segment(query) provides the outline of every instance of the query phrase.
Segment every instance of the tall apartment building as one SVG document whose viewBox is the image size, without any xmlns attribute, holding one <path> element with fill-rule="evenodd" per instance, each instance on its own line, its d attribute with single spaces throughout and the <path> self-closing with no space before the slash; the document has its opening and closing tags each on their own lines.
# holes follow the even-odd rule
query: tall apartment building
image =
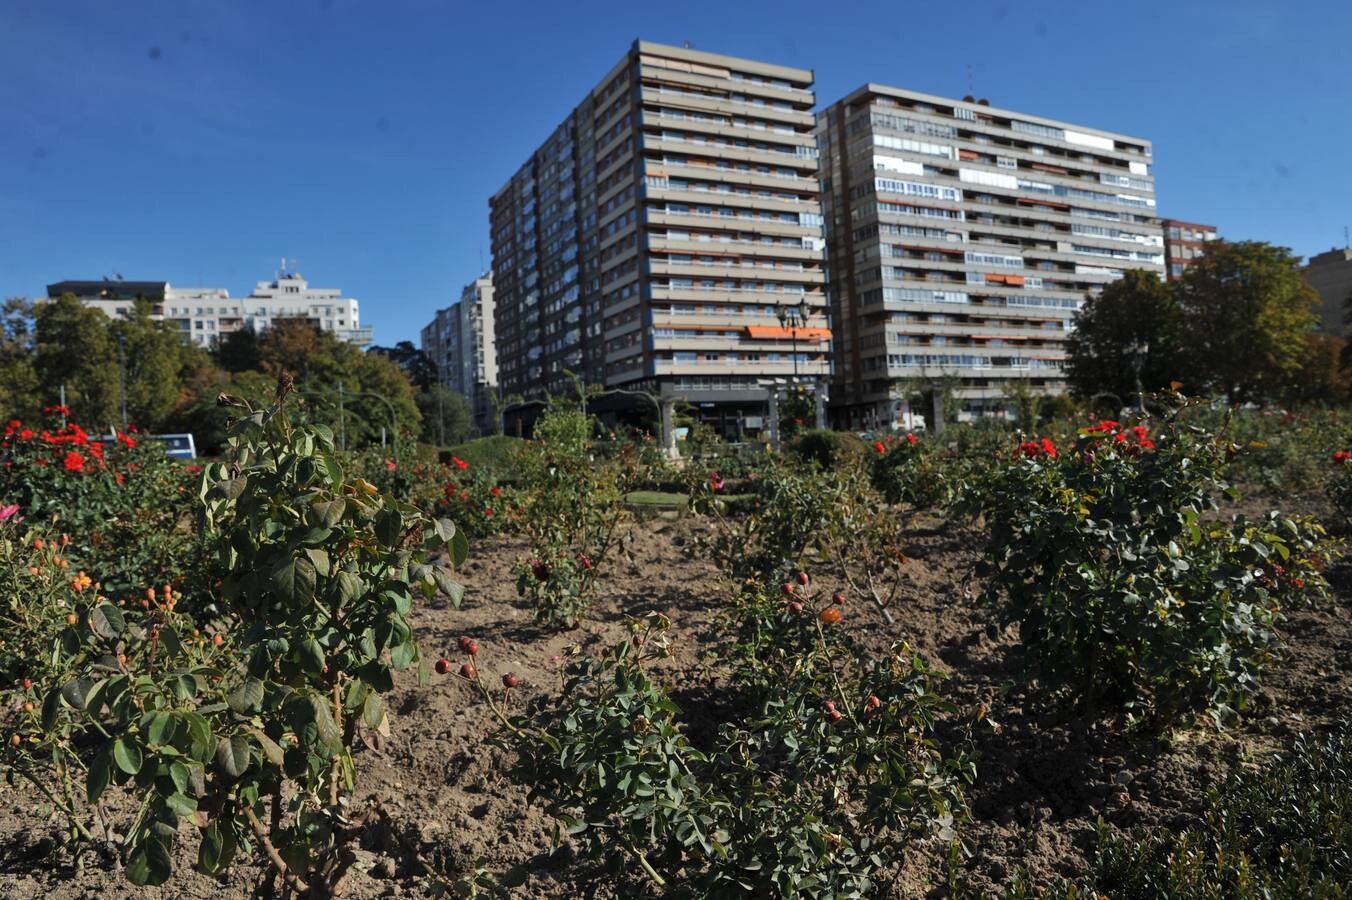
<svg viewBox="0 0 1352 900">
<path fill-rule="evenodd" d="M 1216 240 L 1218 236 L 1216 226 L 1188 222 L 1172 219 L 1162 220 L 1167 278 L 1170 282 L 1179 280 L 1189 266 L 1205 253 L 1206 243 Z"/>
<path fill-rule="evenodd" d="M 494 293 L 492 273 L 488 272 L 465 286 L 458 301 L 436 313 L 435 318 L 420 332 L 420 346 L 436 366 L 440 383 L 466 397 L 477 427 L 482 433 L 495 430 L 496 407 L 494 403 L 498 388 L 498 369 L 494 336 Z"/>
<path fill-rule="evenodd" d="M 766 407 L 766 379 L 823 379 L 831 371 L 811 71 L 638 41 L 490 201 L 498 357 L 503 393 L 535 396 L 567 388 L 571 371 L 589 383 L 685 398 L 726 431 L 758 427 Z"/>
<path fill-rule="evenodd" d="M 311 289 L 299 274 L 282 272 L 274 282 L 259 282 L 251 296 L 232 299 L 224 288 L 175 288 L 166 281 L 63 281 L 47 285 L 47 296 L 53 299 L 69 293 L 90 306 L 103 310 L 110 318 L 125 314 L 139 298 L 152 303 L 152 318 L 170 323 L 186 343 L 209 347 L 225 335 L 246 328 L 261 331 L 278 318 L 304 318 L 320 329 L 331 331 L 340 339 L 362 346 L 372 343 L 372 329 L 359 326 L 359 303 L 356 299 L 342 298 L 339 290 Z"/>
<path fill-rule="evenodd" d="M 1309 258 L 1304 271 L 1307 282 L 1320 294 L 1320 330 L 1331 335 L 1345 335 L 1348 330 L 1345 320 L 1346 313 L 1352 302 L 1352 247 L 1332 249 Z"/>
<path fill-rule="evenodd" d="M 957 100 L 868 83 L 828 108 L 818 116 L 836 362 L 833 408 L 838 424 L 849 428 L 911 423 L 908 397 L 923 385 L 951 387 L 963 406 L 962 418 L 1003 413 L 1010 384 L 1021 380 L 1038 393 L 1061 391 L 1064 344 L 1081 301 L 1133 267 L 1164 274 L 1163 237 L 1156 213 L 1149 141 L 993 107 L 969 97 Z"/>
</svg>

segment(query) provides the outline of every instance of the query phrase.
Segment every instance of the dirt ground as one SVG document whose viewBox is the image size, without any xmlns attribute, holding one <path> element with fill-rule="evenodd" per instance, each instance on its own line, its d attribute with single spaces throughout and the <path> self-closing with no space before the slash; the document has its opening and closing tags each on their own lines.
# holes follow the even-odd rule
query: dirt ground
<svg viewBox="0 0 1352 900">
<path fill-rule="evenodd" d="M 1036 880 L 1080 871 L 1091 852 L 1098 817 L 1116 826 L 1183 825 L 1199 812 L 1207 788 L 1300 730 L 1347 715 L 1352 691 L 1352 565 L 1342 560 L 1331 573 L 1336 596 L 1319 609 L 1294 611 L 1285 625 L 1289 656 L 1270 669 L 1261 696 L 1238 727 L 1223 733 L 1202 725 L 1166 741 L 1121 733 L 1106 724 L 1092 728 L 1040 705 L 1036 695 L 1021 689 L 1014 634 L 994 629 L 990 610 L 977 604 L 971 570 L 980 539 L 977 531 L 923 518 L 910 531 L 911 578 L 896 603 L 897 625 L 888 626 L 873 608 L 850 608 L 847 621 L 860 643 L 879 652 L 903 637 L 951 676 L 944 689 L 961 708 L 988 702 L 1001 730 L 976 733 L 978 780 L 969 793 L 974 819 L 962 830 L 968 882 L 979 892 L 994 892 L 1022 867 Z M 644 887 L 634 875 L 579 859 L 567 845 L 550 855 L 551 823 L 504 774 L 510 760 L 488 741 L 496 723 L 468 684 L 456 677 L 435 677 L 426 688 L 404 677 L 390 701 L 392 736 L 383 750 L 359 753 L 359 792 L 380 798 L 404 842 L 367 840 L 346 893 L 353 898 L 422 896 L 425 888 L 406 845 L 444 873 L 524 871 L 529 875 L 514 897 L 635 897 Z M 718 612 L 721 584 L 711 564 L 686 558 L 680 549 L 695 522 L 654 519 L 634 526 L 629 559 L 612 562 L 592 614 L 577 630 L 558 634 L 540 630 L 515 591 L 511 566 L 526 550 L 519 538 L 477 542 L 462 575 L 468 589 L 462 610 L 434 604 L 416 613 L 419 636 L 427 655 L 450 651 L 463 633 L 480 643 L 479 671 L 494 682 L 508 670 L 523 679 L 513 703 L 558 687 L 561 656 L 572 643 L 594 650 L 620 639 L 627 616 L 660 610 L 673 621 L 676 654 L 667 670 L 677 701 L 688 709 L 709 689 L 696 661 L 699 634 Z M 0 896 L 11 898 L 221 897 L 249 895 L 259 872 L 241 866 L 219 881 L 189 871 L 197 849 L 191 831 L 184 829 L 177 877 L 165 889 L 135 889 L 108 860 L 88 859 L 81 871 L 53 848 L 58 823 L 44 813 L 36 794 L 5 787 L 0 804 Z M 946 848 L 933 848 L 908 855 L 896 896 L 944 896 Z M 1273 504 L 1261 495 L 1240 507 L 1252 516 Z M 830 574 L 822 572 L 816 582 L 829 587 Z"/>
</svg>

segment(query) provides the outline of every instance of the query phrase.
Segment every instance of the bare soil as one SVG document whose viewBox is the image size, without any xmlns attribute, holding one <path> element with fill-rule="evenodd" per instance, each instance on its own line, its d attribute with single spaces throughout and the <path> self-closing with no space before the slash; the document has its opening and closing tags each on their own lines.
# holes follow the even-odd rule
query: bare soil
<svg viewBox="0 0 1352 900">
<path fill-rule="evenodd" d="M 1036 880 L 1080 872 L 1092 853 L 1095 824 L 1181 826 L 1195 819 L 1209 786 L 1304 729 L 1347 716 L 1352 685 L 1352 566 L 1344 559 L 1330 572 L 1335 596 L 1317 609 L 1292 611 L 1283 629 L 1288 639 L 1286 658 L 1270 668 L 1261 695 L 1238 726 L 1223 733 L 1203 724 L 1165 740 L 1124 732 L 1108 721 L 1089 724 L 1046 706 L 1021 678 L 1015 634 L 995 627 L 991 610 L 978 603 L 971 569 L 981 542 L 977 530 L 924 518 L 910 529 L 911 580 L 895 604 L 897 624 L 889 626 L 874 608 L 850 608 L 846 622 L 863 645 L 879 652 L 903 638 L 951 676 L 944 689 L 962 709 L 989 703 L 993 727 L 975 733 L 979 778 L 969 793 L 974 819 L 963 830 L 965 877 L 978 892 L 994 892 L 1022 868 Z M 456 878 L 480 868 L 499 875 L 514 870 L 527 875 L 513 897 L 629 897 L 644 894 L 644 884 L 618 860 L 596 865 L 574 854 L 566 841 L 551 854 L 552 823 L 505 774 L 510 758 L 488 740 L 497 724 L 470 686 L 457 677 L 436 677 L 424 688 L 411 676 L 400 681 L 390 703 L 392 736 L 383 750 L 358 753 L 361 796 L 379 797 L 399 837 L 385 829 L 368 834 L 346 892 L 353 898 L 423 896 L 426 882 L 409 848 L 437 870 Z M 707 673 L 698 665 L 699 635 L 718 613 L 723 587 L 711 564 L 686 558 L 681 548 L 697 521 L 656 519 L 634 525 L 629 560 L 611 561 L 591 615 L 577 630 L 559 633 L 539 629 L 516 594 L 511 567 L 526 551 L 522 540 L 502 537 L 477 543 L 462 576 L 468 587 L 463 609 L 433 603 L 416 614 L 425 654 L 451 653 L 460 634 L 480 642 L 479 669 L 492 682 L 510 670 L 523 680 L 512 703 L 558 688 L 561 657 L 571 644 L 593 651 L 623 638 L 627 617 L 657 610 L 669 616 L 680 639 L 666 672 L 675 696 L 701 728 L 699 710 L 714 706 Z M 0 795 L 0 896 L 8 898 L 197 898 L 249 895 L 260 872 L 240 866 L 218 881 L 193 873 L 196 837 L 184 828 L 176 877 L 164 889 L 137 889 L 126 883 L 113 860 L 87 855 L 81 869 L 57 849 L 60 824 L 33 793 L 17 786 Z M 946 847 L 933 847 L 909 854 L 894 896 L 944 896 Z M 1266 510 L 1272 499 L 1259 496 L 1238 508 L 1251 516 Z M 822 572 L 816 582 L 829 590 L 831 574 Z"/>
</svg>

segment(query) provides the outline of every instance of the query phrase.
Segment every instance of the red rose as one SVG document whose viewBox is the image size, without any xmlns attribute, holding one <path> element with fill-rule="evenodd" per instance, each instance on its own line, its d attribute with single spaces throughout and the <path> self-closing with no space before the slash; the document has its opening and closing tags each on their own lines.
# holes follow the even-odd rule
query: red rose
<svg viewBox="0 0 1352 900">
<path fill-rule="evenodd" d="M 64 466 L 67 471 L 74 472 L 84 472 L 86 460 L 83 455 L 75 451 L 71 451 L 64 457 Z"/>
</svg>

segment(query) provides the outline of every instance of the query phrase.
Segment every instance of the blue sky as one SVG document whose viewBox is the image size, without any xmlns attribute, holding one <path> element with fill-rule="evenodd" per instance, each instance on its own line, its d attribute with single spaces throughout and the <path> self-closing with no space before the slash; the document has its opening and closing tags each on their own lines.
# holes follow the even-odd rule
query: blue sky
<svg viewBox="0 0 1352 900">
<path fill-rule="evenodd" d="M 599 3 L 181 0 L 0 0 L 0 296 L 40 295 L 49 281 L 114 275 L 246 292 L 287 257 L 315 284 L 356 296 L 381 345 L 409 338 L 490 260 L 486 200 L 638 37 L 814 69 L 819 101 L 832 102 L 868 80 L 957 97 L 972 91 L 999 106 L 1152 139 L 1161 214 L 1217 224 L 1228 238 L 1269 240 L 1308 255 L 1342 245 L 1344 224 L 1352 224 L 1352 115 L 1352 3 L 1234 0 L 1105 2 L 782 2 Z"/>
</svg>

